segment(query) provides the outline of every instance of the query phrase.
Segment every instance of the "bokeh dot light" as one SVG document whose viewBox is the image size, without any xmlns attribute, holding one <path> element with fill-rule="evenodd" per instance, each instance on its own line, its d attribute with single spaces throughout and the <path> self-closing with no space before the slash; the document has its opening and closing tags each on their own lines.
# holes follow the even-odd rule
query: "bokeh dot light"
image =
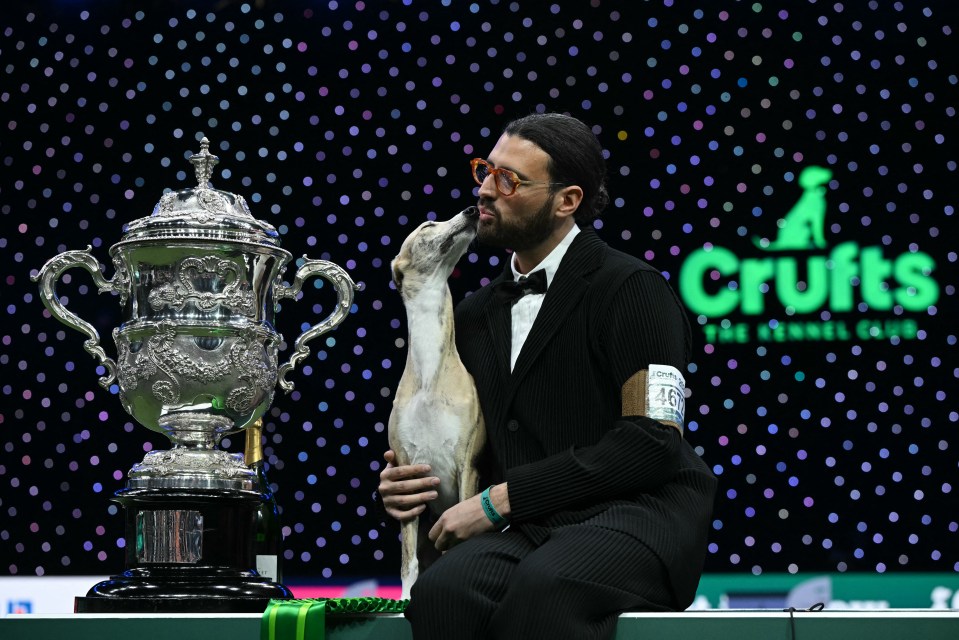
<svg viewBox="0 0 959 640">
<path fill-rule="evenodd" d="M 740 318 L 712 319 L 690 312 L 695 344 L 688 377 L 687 437 L 717 475 L 720 489 L 710 531 L 706 571 L 747 573 L 955 571 L 957 541 L 957 384 L 955 206 L 959 86 L 955 64 L 957 5 L 949 0 L 910 2 L 618 2 L 595 0 L 546 4 L 523 0 L 358 2 L 334 1 L 150 3 L 43 2 L 5 7 L 0 30 L 0 163 L 0 255 L 4 257 L 0 298 L 0 552 L 3 572 L 14 575 L 106 574 L 123 567 L 122 512 L 109 499 L 144 452 L 169 446 L 164 438 L 133 423 L 117 402 L 118 389 L 100 390 L 95 378 L 105 372 L 82 349 L 82 337 L 49 317 L 30 278 L 54 254 L 91 245 L 110 276 L 108 248 L 120 238 L 123 223 L 149 214 L 164 191 L 192 186 L 188 159 L 205 135 L 220 159 L 213 186 L 245 196 L 255 216 L 274 224 L 291 254 L 336 261 L 365 285 L 343 326 L 320 342 L 292 377 L 297 392 L 277 395 L 265 421 L 265 450 L 283 521 L 288 576 L 346 582 L 365 576 L 397 577 L 398 531 L 371 500 L 387 445 L 385 427 L 405 358 L 406 318 L 388 268 L 404 237 L 424 219 L 445 219 L 476 199 L 467 161 L 488 153 L 507 121 L 534 111 L 568 111 L 592 125 L 608 159 L 610 207 L 595 225 L 606 242 L 652 263 L 676 285 L 685 259 L 706 246 L 756 256 L 755 237 L 768 237 L 801 193 L 800 174 L 810 164 L 829 168 L 825 232 L 831 247 L 846 242 L 883 249 L 887 256 L 924 253 L 934 259 L 938 301 L 918 313 L 899 304 L 880 314 L 863 300 L 846 312 L 771 307 L 761 319 L 770 335 L 796 321 L 874 322 L 862 332 L 815 341 L 709 340 L 706 324 L 732 335 Z M 108 351 L 121 314 L 116 299 L 99 295 L 85 273 L 62 278 L 61 300 L 96 326 Z M 276 323 L 289 342 L 333 308 L 330 290 L 318 281 L 297 301 L 284 301 Z M 450 281 L 455 300 L 489 282 L 503 268 L 503 253 L 474 244 Z M 707 277 L 735 293 L 742 286 L 717 271 Z M 244 439 L 228 435 L 223 447 L 237 452 Z"/>
</svg>

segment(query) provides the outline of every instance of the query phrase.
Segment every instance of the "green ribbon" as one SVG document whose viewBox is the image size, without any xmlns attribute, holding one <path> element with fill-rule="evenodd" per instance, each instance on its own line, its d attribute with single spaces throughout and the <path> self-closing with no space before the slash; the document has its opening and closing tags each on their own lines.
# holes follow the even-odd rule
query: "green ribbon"
<svg viewBox="0 0 959 640">
<path fill-rule="evenodd" d="M 326 615 L 354 614 L 397 613 L 404 612 L 409 600 L 395 600 L 372 597 L 357 598 L 271 600 L 261 619 L 261 640 L 324 640 Z"/>
</svg>

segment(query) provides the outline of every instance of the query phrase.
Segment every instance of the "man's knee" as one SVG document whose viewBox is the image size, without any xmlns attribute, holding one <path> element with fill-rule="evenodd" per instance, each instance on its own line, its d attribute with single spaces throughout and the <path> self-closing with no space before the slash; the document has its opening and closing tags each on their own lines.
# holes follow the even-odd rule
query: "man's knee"
<svg viewBox="0 0 959 640">
<path fill-rule="evenodd" d="M 549 609 L 572 590 L 568 580 L 561 576 L 554 567 L 543 565 L 520 565 L 513 574 L 501 605 L 508 607 L 514 604 L 518 606 L 541 606 L 545 609 Z"/>
<path fill-rule="evenodd" d="M 471 563 L 461 561 L 457 555 L 447 554 L 433 564 L 418 577 L 411 590 L 411 599 L 420 602 L 437 602 L 441 600 L 447 603 L 456 603 L 468 597 L 469 593 L 473 591 L 475 582 L 470 571 Z"/>
<path fill-rule="evenodd" d="M 476 571 L 478 566 L 475 562 L 461 561 L 448 554 L 420 575 L 411 590 L 411 599 L 406 611 L 406 617 L 410 621 L 415 637 L 468 640 L 472 638 L 484 638 L 487 624 L 496 607 L 495 595 L 488 593 L 489 585 L 488 576 Z"/>
<path fill-rule="evenodd" d="M 595 598 L 583 582 L 566 577 L 549 567 L 540 566 L 533 568 L 525 567 L 514 574 L 509 588 L 490 622 L 489 638 L 514 640 L 520 638 L 548 637 L 553 638 L 571 637 L 582 638 L 607 637 L 611 628 L 615 625 L 616 613 L 597 609 Z"/>
<path fill-rule="evenodd" d="M 451 581 L 449 576 L 442 566 L 443 562 L 438 562 L 429 567 L 428 569 L 420 574 L 411 589 L 411 600 L 423 601 L 432 600 L 435 594 L 447 592 L 450 588 L 455 588 L 455 581 Z"/>
</svg>

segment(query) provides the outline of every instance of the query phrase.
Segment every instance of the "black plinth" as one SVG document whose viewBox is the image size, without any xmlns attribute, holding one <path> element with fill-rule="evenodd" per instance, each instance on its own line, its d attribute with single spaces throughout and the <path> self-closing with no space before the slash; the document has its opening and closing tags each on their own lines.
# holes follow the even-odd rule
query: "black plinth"
<svg viewBox="0 0 959 640">
<path fill-rule="evenodd" d="M 263 496 L 256 492 L 226 489 L 127 489 L 118 491 L 114 499 L 125 508 L 126 571 L 92 587 L 85 597 L 75 598 L 75 612 L 80 613 L 226 613 L 263 612 L 271 599 L 289 599 L 293 594 L 285 587 L 255 573 L 254 541 L 257 509 Z"/>
</svg>

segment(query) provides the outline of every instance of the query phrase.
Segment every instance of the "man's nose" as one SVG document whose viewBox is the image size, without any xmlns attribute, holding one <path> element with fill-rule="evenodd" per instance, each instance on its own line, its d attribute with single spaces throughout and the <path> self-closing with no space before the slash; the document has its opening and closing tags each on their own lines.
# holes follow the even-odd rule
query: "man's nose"
<svg viewBox="0 0 959 640">
<path fill-rule="evenodd" d="M 478 193 L 482 198 L 489 199 L 494 199 L 499 196 L 499 194 L 495 186 L 496 175 L 488 174 L 484 179 L 479 188 Z"/>
</svg>

